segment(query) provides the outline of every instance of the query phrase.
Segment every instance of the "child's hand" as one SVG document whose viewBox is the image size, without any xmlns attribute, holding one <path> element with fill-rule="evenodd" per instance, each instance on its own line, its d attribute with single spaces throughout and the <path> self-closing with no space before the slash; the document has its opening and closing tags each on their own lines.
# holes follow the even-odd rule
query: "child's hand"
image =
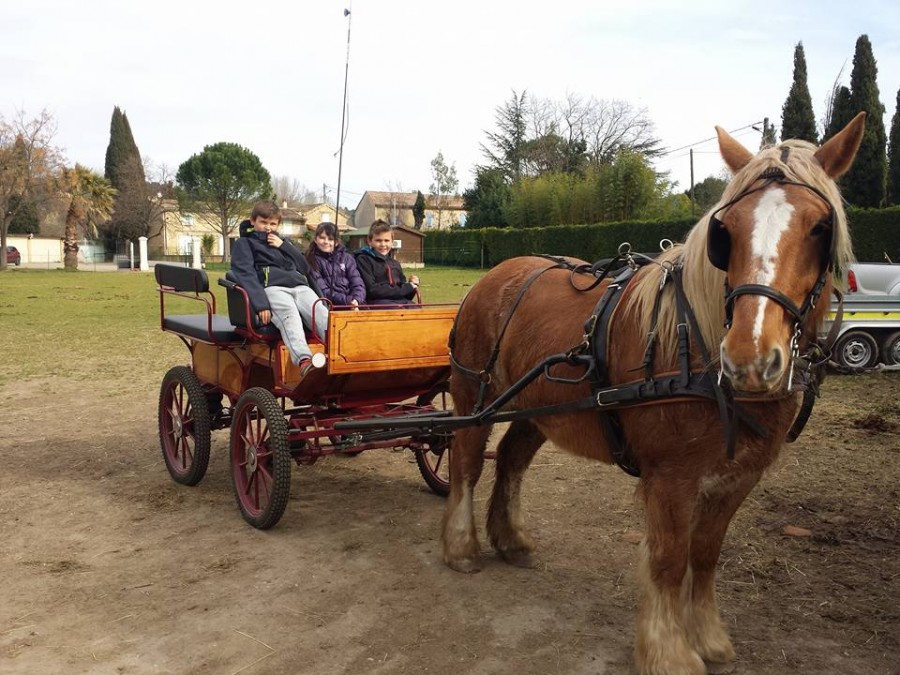
<svg viewBox="0 0 900 675">
<path fill-rule="evenodd" d="M 271 310 L 263 310 L 258 313 L 259 320 L 262 324 L 266 325 L 270 322 L 271 318 Z"/>
<path fill-rule="evenodd" d="M 410 276 L 409 282 L 417 286 L 420 284 L 419 277 L 414 274 Z"/>
<path fill-rule="evenodd" d="M 267 243 L 271 246 L 278 248 L 283 244 L 283 240 L 275 233 L 269 233 L 267 237 Z"/>
</svg>

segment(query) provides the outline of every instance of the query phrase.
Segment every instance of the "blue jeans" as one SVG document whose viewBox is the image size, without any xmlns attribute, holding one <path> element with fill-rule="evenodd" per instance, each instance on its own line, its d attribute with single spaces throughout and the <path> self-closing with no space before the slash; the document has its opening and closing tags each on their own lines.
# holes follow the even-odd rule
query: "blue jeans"
<svg viewBox="0 0 900 675">
<path fill-rule="evenodd" d="M 319 298 L 309 286 L 299 286 L 290 288 L 281 286 L 271 286 L 264 289 L 272 312 L 272 321 L 279 330 L 295 364 L 312 356 L 305 335 L 304 326 L 312 327 L 313 306 Z M 320 338 L 324 339 L 328 323 L 328 311 L 326 303 L 319 303 L 316 307 L 316 333 Z"/>
</svg>

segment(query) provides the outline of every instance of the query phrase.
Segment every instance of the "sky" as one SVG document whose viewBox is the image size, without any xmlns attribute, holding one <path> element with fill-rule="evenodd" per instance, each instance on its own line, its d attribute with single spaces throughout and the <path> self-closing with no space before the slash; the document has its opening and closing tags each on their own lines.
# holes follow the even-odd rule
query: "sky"
<svg viewBox="0 0 900 675">
<path fill-rule="evenodd" d="M 460 192 L 474 183 L 473 168 L 485 162 L 481 146 L 496 128 L 495 113 L 517 92 L 562 103 L 569 95 L 623 101 L 646 112 L 663 147 L 671 151 L 654 163 L 684 190 L 691 185 L 691 145 L 695 181 L 724 172 L 713 137 L 719 124 L 752 150 L 758 149 L 761 135 L 751 127 L 767 118 L 780 130 L 781 110 L 792 83 L 794 45 L 803 42 L 816 121 L 824 118 L 826 100 L 836 81 L 849 87 L 856 39 L 866 33 L 872 44 L 887 129 L 895 112 L 900 80 L 900 4 L 893 0 L 758 2 L 559 0 L 550 3 L 497 0 L 412 1 L 408 0 L 241 0 L 157 0 L 151 4 L 116 0 L 0 0 L 0 114 L 8 120 L 22 111 L 30 118 L 49 110 L 58 125 L 54 140 L 71 163 L 78 162 L 102 173 L 114 105 L 125 111 L 144 161 L 174 174 L 180 164 L 209 144 L 233 141 L 253 151 L 273 176 L 288 176 L 333 202 L 340 174 L 340 205 L 353 209 L 366 190 L 430 191 L 432 161 L 439 152 L 457 172 Z M 347 92 L 346 133 L 341 154 L 341 128 L 345 81 Z"/>
</svg>

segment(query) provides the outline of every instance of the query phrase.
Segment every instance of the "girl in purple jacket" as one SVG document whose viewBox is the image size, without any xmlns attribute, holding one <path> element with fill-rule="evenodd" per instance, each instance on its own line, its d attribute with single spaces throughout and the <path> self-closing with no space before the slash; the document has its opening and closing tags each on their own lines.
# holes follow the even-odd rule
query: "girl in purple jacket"
<svg viewBox="0 0 900 675">
<path fill-rule="evenodd" d="M 356 307 L 365 302 L 366 288 L 358 270 L 354 256 L 348 252 L 344 245 L 340 242 L 336 226 L 328 221 L 318 225 L 306 254 L 312 276 L 324 296 L 336 306 L 349 306 Z"/>
</svg>

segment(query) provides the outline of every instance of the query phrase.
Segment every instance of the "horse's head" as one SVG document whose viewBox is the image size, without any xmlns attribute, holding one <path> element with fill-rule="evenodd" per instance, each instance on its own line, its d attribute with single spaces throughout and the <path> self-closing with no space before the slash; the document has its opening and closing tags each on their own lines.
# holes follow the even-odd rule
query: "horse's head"
<svg viewBox="0 0 900 675">
<path fill-rule="evenodd" d="M 850 168 L 864 132 L 865 113 L 861 113 L 840 132 L 819 148 L 803 141 L 789 141 L 754 155 L 717 126 L 721 155 L 735 176 L 708 221 L 707 250 L 710 263 L 726 272 L 726 331 L 721 347 L 721 369 L 738 391 L 749 393 L 769 393 L 783 386 L 799 341 L 813 334 L 828 308 L 833 269 L 846 265 L 851 255 L 846 219 L 835 180 Z"/>
</svg>

